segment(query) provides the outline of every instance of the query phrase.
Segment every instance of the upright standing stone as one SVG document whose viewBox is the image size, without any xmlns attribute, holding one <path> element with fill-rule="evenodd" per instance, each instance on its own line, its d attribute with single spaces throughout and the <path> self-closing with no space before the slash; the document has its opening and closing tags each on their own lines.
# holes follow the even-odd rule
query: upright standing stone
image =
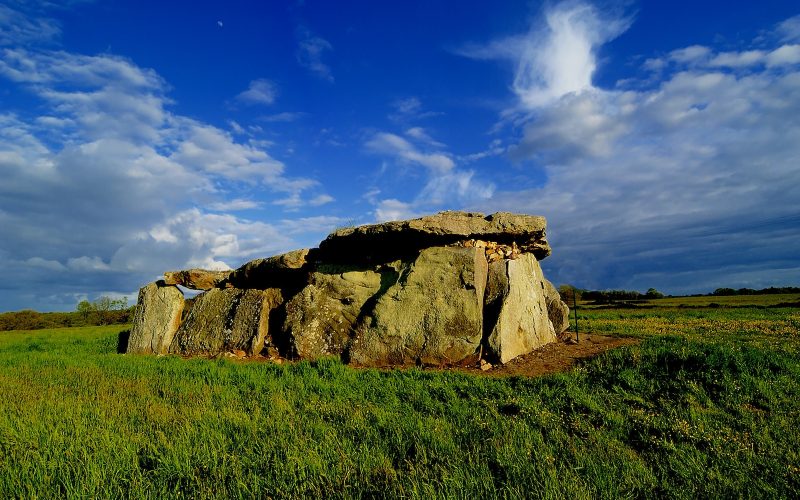
<svg viewBox="0 0 800 500">
<path fill-rule="evenodd" d="M 310 275 L 310 283 L 286 304 L 286 319 L 284 327 L 290 338 L 296 355 L 302 359 L 314 359 L 328 355 L 341 355 L 348 346 L 353 326 L 359 318 L 367 301 L 380 291 L 382 279 L 382 273 L 367 269 L 361 269 L 344 266 L 323 266 Z"/>
<path fill-rule="evenodd" d="M 176 334 L 168 352 L 184 355 L 212 355 L 241 350 L 250 355 L 259 354 L 263 348 L 268 336 L 269 312 L 283 301 L 278 289 L 261 290 L 225 288 L 227 289 L 213 289 L 198 295 L 188 316 Z"/>
<path fill-rule="evenodd" d="M 372 311 L 365 315 L 363 323 L 357 326 L 349 358 L 357 364 L 371 366 L 418 363 L 433 365 L 458 363 L 479 351 L 482 334 L 483 299 L 487 273 L 487 263 L 482 248 L 432 247 L 422 250 L 414 262 L 405 262 L 400 267 L 397 281 L 378 298 Z"/>
<path fill-rule="evenodd" d="M 128 342 L 127 352 L 139 354 L 166 354 L 174 336 L 180 325 L 182 312 L 184 307 L 184 297 L 181 291 L 175 286 L 167 285 L 160 281 L 151 283 L 140 289 L 132 326 Z"/>
<path fill-rule="evenodd" d="M 500 362 L 504 363 L 520 355 L 526 354 L 539 347 L 556 340 L 554 329 L 548 317 L 546 304 L 544 279 L 538 262 L 532 254 L 523 254 L 517 259 L 501 261 L 502 265 L 492 266 L 492 272 L 505 274 L 505 276 L 496 276 L 489 279 L 489 283 L 507 284 L 505 290 L 492 292 L 500 297 L 500 304 L 496 322 L 488 337 L 488 346 L 493 354 Z"/>
<path fill-rule="evenodd" d="M 545 293 L 548 316 L 554 328 L 556 336 L 559 336 L 569 328 L 569 308 L 567 304 L 561 300 L 560 294 L 551 282 L 545 279 Z"/>
</svg>

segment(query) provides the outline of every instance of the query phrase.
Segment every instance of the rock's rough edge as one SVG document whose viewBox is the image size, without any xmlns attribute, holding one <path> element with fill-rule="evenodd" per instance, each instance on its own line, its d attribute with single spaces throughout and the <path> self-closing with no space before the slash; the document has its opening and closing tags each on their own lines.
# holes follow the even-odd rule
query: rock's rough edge
<svg viewBox="0 0 800 500">
<path fill-rule="evenodd" d="M 461 247 L 485 256 L 487 265 L 502 265 L 504 269 L 517 259 L 532 260 L 538 270 L 538 261 L 550 254 L 550 248 L 545 237 L 545 217 L 513 214 L 501 212 L 487 216 L 479 213 L 459 212 L 443 212 L 436 215 L 415 219 L 341 229 L 330 234 L 317 249 L 302 249 L 267 258 L 250 261 L 234 271 L 208 271 L 195 269 L 165 273 L 168 283 L 202 290 L 229 289 L 234 294 L 272 289 L 278 294 L 264 301 L 264 312 L 258 316 L 257 332 L 266 332 L 267 321 L 281 332 L 260 333 L 250 340 L 249 348 L 236 351 L 249 355 L 258 355 L 261 351 L 291 356 L 301 354 L 285 344 L 297 341 L 284 323 L 290 304 L 296 304 L 301 291 L 324 278 L 325 273 L 342 266 L 354 266 L 364 272 L 382 268 L 394 258 L 397 266 L 413 269 L 414 262 L 425 249 L 436 247 Z M 496 304 L 490 305 L 488 301 L 490 273 L 485 269 L 482 274 L 483 283 L 462 284 L 480 289 L 480 342 L 474 356 L 468 355 L 462 360 L 416 356 L 429 364 L 455 364 L 467 360 L 478 361 L 482 352 L 494 360 L 508 361 L 512 356 L 487 340 L 507 306 L 504 301 L 511 290 L 494 290 Z M 365 329 L 365 318 L 375 314 L 375 298 L 370 298 L 349 312 L 336 305 L 336 301 L 348 300 L 344 295 L 334 298 L 332 313 L 353 316 L 342 327 L 351 333 L 339 333 L 336 343 L 320 349 L 303 349 L 302 358 L 335 354 L 349 358 L 351 342 L 346 337 L 356 335 L 356 328 Z M 543 313 L 550 332 L 540 332 L 535 335 L 545 341 L 559 333 L 559 327 L 566 328 L 564 321 L 550 315 L 563 316 L 566 305 L 553 298 L 554 287 L 541 277 L 542 301 L 548 301 Z M 526 341 L 519 355 L 539 346 Z M 233 317 L 238 315 L 235 303 L 227 314 Z M 273 341 L 270 336 L 278 333 L 286 339 Z M 275 324 L 269 317 L 272 310 L 277 314 Z M 370 365 L 369 360 L 357 359 L 356 363 Z M 317 335 L 328 335 L 325 325 Z M 239 341 L 234 348 L 248 347 Z M 295 317 L 293 329 L 297 330 L 299 322 Z M 324 273 L 318 278 L 312 278 L 318 272 Z M 168 346 L 161 351 L 173 350 Z"/>
<path fill-rule="evenodd" d="M 162 281 L 158 281 L 141 288 L 138 295 L 137 305 L 128 341 L 127 352 L 141 354 L 166 354 L 181 323 L 181 316 L 185 305 L 183 293 L 176 286 L 168 285 Z"/>
<path fill-rule="evenodd" d="M 482 213 L 448 211 L 411 220 L 395 221 L 340 229 L 332 233 L 319 244 L 321 258 L 332 260 L 349 260 L 358 249 L 363 249 L 367 256 L 375 260 L 380 260 L 414 252 L 426 247 L 443 246 L 469 239 L 490 240 L 500 243 L 514 243 L 535 255 L 538 260 L 542 260 L 551 254 L 551 249 L 546 239 L 546 219 L 541 216 L 526 215 L 500 212 L 486 216 Z"/>
<path fill-rule="evenodd" d="M 168 285 L 179 285 L 189 289 L 200 290 L 209 290 L 215 288 L 219 288 L 230 287 L 228 280 L 232 271 L 214 271 L 194 268 L 189 270 L 169 271 L 164 273 L 164 282 Z"/>
</svg>

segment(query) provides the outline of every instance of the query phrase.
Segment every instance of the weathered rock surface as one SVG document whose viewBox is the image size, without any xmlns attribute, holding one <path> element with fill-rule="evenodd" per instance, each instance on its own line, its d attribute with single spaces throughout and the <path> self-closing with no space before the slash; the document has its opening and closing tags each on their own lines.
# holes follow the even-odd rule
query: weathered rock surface
<svg viewBox="0 0 800 500">
<path fill-rule="evenodd" d="M 237 288 L 258 288 L 263 289 L 286 286 L 302 280 L 302 274 L 308 270 L 307 260 L 314 252 L 308 249 L 301 249 L 268 258 L 256 259 L 245 264 L 231 273 L 230 283 Z"/>
<path fill-rule="evenodd" d="M 562 301 L 560 295 L 554 285 L 549 281 L 544 279 L 545 289 L 545 297 L 549 321 L 550 320 L 553 326 L 556 336 L 559 336 L 569 328 L 569 308 L 567 304 Z"/>
<path fill-rule="evenodd" d="M 212 271 L 200 269 L 190 269 L 188 270 L 164 272 L 164 282 L 168 285 L 180 285 L 190 289 L 199 290 L 209 290 L 213 288 L 225 287 L 231 271 Z"/>
<path fill-rule="evenodd" d="M 175 286 L 167 285 L 163 282 L 155 282 L 141 288 L 138 297 L 137 305 L 128 342 L 127 352 L 139 354 L 166 354 L 174 336 L 180 325 L 181 315 L 185 305 L 183 293 Z"/>
<path fill-rule="evenodd" d="M 568 326 L 568 309 L 553 286 L 543 278 L 538 261 L 550 254 L 543 217 L 502 213 L 486 216 L 477 213 L 445 212 L 433 216 L 339 230 L 328 236 L 317 249 L 304 249 L 249 262 L 231 272 L 192 270 L 165 273 L 166 282 L 202 290 L 180 324 L 184 297 L 176 287 L 152 284 L 142 289 L 128 351 L 213 356 L 222 354 L 237 357 L 261 354 L 311 360 L 332 355 L 363 366 L 382 366 L 406 364 L 440 365 L 505 362 L 551 341 Z"/>
<path fill-rule="evenodd" d="M 500 302 L 495 324 L 488 336 L 487 341 L 490 351 L 502 364 L 522 354 L 525 354 L 545 344 L 556 340 L 555 333 L 547 314 L 544 279 L 538 262 L 532 254 L 524 254 L 519 259 L 503 261 L 501 265 L 492 267 L 493 274 L 505 274 L 505 278 L 496 275 L 488 280 L 501 290 L 492 290 L 491 295 L 501 297 L 494 300 Z"/>
<path fill-rule="evenodd" d="M 380 261 L 412 254 L 424 248 L 447 245 L 467 239 L 489 240 L 507 244 L 514 242 L 525 251 L 534 253 L 539 261 L 549 255 L 551 250 L 545 236 L 546 219 L 540 216 L 522 215 L 501 212 L 487 216 L 479 213 L 461 212 L 442 212 L 435 215 L 415 219 L 341 229 L 329 235 L 319 246 L 322 259 L 351 261 L 355 258 Z"/>
<path fill-rule="evenodd" d="M 400 265 L 397 280 L 381 294 L 372 310 L 357 327 L 350 351 L 350 360 L 360 365 L 375 366 L 416 363 L 434 365 L 458 363 L 479 351 L 482 335 L 483 299 L 487 273 L 487 264 L 482 250 L 474 248 L 432 247 L 422 251 L 415 261 Z"/>
<path fill-rule="evenodd" d="M 227 288 L 210 290 L 198 296 L 189 314 L 176 333 L 169 352 L 184 355 L 214 355 L 226 352 L 244 351 L 249 355 L 260 354 L 267 340 L 270 311 L 282 303 L 281 290 L 273 289 L 264 290 Z"/>
<path fill-rule="evenodd" d="M 283 327 L 292 340 L 296 355 L 303 359 L 313 359 L 327 355 L 340 355 L 348 348 L 353 326 L 359 318 L 368 300 L 380 291 L 382 282 L 396 275 L 392 268 L 387 268 L 380 273 L 373 270 L 342 266 L 329 265 L 321 266 L 311 275 L 309 284 L 286 304 L 286 320 Z"/>
</svg>

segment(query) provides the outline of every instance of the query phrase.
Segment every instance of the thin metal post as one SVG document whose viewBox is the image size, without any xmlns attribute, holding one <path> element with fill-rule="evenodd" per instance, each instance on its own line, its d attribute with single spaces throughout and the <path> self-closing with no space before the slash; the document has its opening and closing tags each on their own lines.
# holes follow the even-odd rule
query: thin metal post
<svg viewBox="0 0 800 500">
<path fill-rule="evenodd" d="M 578 317 L 577 310 L 577 301 L 576 297 L 577 295 L 577 291 L 574 287 L 573 290 L 573 307 L 575 319 L 576 342 L 579 342 Z"/>
</svg>

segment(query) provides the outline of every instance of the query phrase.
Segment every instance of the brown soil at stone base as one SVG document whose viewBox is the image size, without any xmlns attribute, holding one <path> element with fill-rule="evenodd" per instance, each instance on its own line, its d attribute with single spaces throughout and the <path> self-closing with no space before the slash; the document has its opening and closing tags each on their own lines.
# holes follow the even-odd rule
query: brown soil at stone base
<svg viewBox="0 0 800 500">
<path fill-rule="evenodd" d="M 624 338 L 586 333 L 580 333 L 580 342 L 576 343 L 563 340 L 548 344 L 525 355 L 520 356 L 504 364 L 493 365 L 489 370 L 482 370 L 479 365 L 465 366 L 424 366 L 423 370 L 455 371 L 477 376 L 510 377 L 514 376 L 533 377 L 570 370 L 578 360 L 592 358 L 608 350 L 624 346 L 638 344 L 642 340 L 635 338 Z M 278 363 L 293 362 L 281 358 L 275 359 L 270 359 L 260 356 L 244 357 L 244 351 L 237 353 L 227 353 L 216 357 L 225 357 L 238 362 L 269 362 Z M 392 367 L 379 367 L 380 370 L 398 370 L 407 369 L 412 366 L 399 365 Z M 357 370 L 363 367 L 349 365 Z"/>
<path fill-rule="evenodd" d="M 492 366 L 492 368 L 484 371 L 477 367 L 451 368 L 447 369 L 460 371 L 474 375 L 504 377 L 517 376 L 532 377 L 571 370 L 578 360 L 592 358 L 608 350 L 628 345 L 638 344 L 641 340 L 634 338 L 624 338 L 592 334 L 580 333 L 580 343 L 573 344 L 563 341 L 551 343 L 527 354 L 518 357 L 505 364 Z M 574 339 L 574 335 L 570 338 Z"/>
</svg>

